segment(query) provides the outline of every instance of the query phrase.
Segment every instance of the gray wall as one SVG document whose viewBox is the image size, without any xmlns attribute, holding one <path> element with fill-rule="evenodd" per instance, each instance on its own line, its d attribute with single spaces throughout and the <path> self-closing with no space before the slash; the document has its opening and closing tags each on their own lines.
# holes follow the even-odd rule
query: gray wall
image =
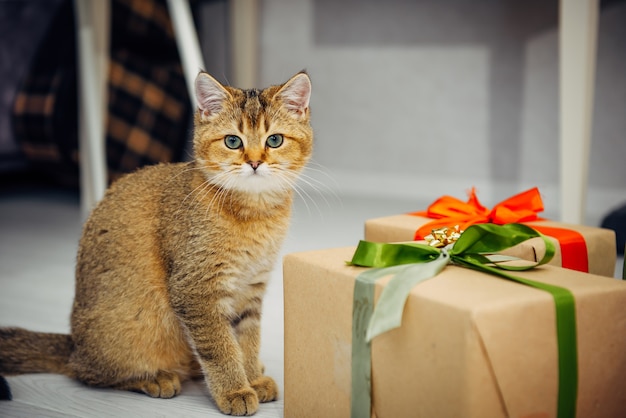
<svg viewBox="0 0 626 418">
<path fill-rule="evenodd" d="M 443 193 L 463 198 L 466 189 L 476 185 L 484 204 L 492 204 L 527 187 L 540 186 L 549 216 L 558 216 L 559 195 L 558 82 L 558 1 L 480 0 L 413 1 L 405 0 L 262 0 L 260 30 L 260 85 L 278 84 L 305 67 L 313 79 L 312 111 L 317 143 L 314 158 L 336 181 L 335 189 L 343 193 L 377 193 L 382 197 L 405 198 L 427 203 Z M 601 11 L 588 211 L 591 224 L 626 198 L 626 2 L 617 2 Z M 313 170 L 310 174 L 329 184 L 329 180 Z"/>
</svg>

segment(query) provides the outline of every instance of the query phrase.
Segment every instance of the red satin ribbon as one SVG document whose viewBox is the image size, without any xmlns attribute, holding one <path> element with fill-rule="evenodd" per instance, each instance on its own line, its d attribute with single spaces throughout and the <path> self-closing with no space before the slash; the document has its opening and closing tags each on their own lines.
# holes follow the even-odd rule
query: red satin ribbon
<svg viewBox="0 0 626 418">
<path fill-rule="evenodd" d="M 431 204 L 426 211 L 413 212 L 411 215 L 433 218 L 434 220 L 425 224 L 416 231 L 414 240 L 421 240 L 434 229 L 445 227 L 453 227 L 457 225 L 463 230 L 475 223 L 485 223 L 504 224 L 542 220 L 537 214 L 543 211 L 543 203 L 538 188 L 535 187 L 504 200 L 496 205 L 490 210 L 481 204 L 476 196 L 475 187 L 470 190 L 468 202 L 464 202 L 451 196 L 443 196 Z M 566 229 L 550 227 L 540 227 L 533 225 L 532 227 L 548 236 L 556 238 L 560 244 L 562 256 L 562 267 L 588 273 L 588 264 L 586 244 L 582 235 L 575 231 Z"/>
<path fill-rule="evenodd" d="M 534 225 L 529 225 L 534 229 L 547 236 L 558 239 L 561 249 L 562 267 L 583 272 L 588 272 L 588 253 L 585 241 L 582 235 L 576 231 L 562 228 Z"/>
</svg>

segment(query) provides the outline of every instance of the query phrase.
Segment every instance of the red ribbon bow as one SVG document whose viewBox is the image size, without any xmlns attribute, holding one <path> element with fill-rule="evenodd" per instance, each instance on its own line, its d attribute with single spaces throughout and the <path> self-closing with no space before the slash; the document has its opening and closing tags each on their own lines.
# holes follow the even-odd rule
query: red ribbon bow
<svg viewBox="0 0 626 418">
<path fill-rule="evenodd" d="M 544 209 L 539 191 L 536 187 L 511 197 L 497 204 L 490 210 L 482 205 L 477 198 L 475 188 L 471 188 L 468 201 L 464 202 L 451 196 L 443 196 L 431 204 L 426 211 L 411 213 L 417 216 L 424 216 L 435 219 L 419 228 L 415 236 L 416 240 L 424 239 L 432 230 L 446 226 L 451 227 L 458 225 L 462 231 L 474 223 L 492 223 L 501 225 L 509 223 L 525 222 L 541 219 L 536 215 Z"/>
<path fill-rule="evenodd" d="M 475 188 L 471 189 L 467 203 L 448 195 L 441 197 L 431 204 L 426 211 L 413 212 L 411 215 L 427 217 L 435 219 L 420 227 L 415 234 L 415 240 L 422 240 L 435 229 L 446 227 L 453 227 L 458 225 L 461 230 L 467 229 L 470 225 L 478 223 L 502 224 L 543 220 L 536 215 L 544 210 L 543 203 L 538 188 L 535 187 L 508 198 L 497 204 L 490 210 L 482 205 L 477 198 Z M 588 260 L 586 245 L 583 237 L 576 231 L 560 228 L 531 225 L 535 229 L 558 240 L 561 248 L 562 267 L 581 271 L 588 272 Z"/>
</svg>

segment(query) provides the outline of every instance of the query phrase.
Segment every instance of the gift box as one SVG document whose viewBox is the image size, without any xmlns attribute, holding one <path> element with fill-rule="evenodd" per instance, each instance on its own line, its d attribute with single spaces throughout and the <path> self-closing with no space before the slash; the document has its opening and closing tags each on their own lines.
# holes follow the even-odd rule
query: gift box
<svg viewBox="0 0 626 418">
<path fill-rule="evenodd" d="M 606 229 L 581 225 L 574 225 L 551 221 L 534 221 L 524 223 L 532 227 L 546 227 L 562 229 L 576 232 L 582 236 L 586 247 L 588 272 L 599 276 L 613 277 L 615 271 L 616 257 L 616 247 L 614 231 Z M 413 240 L 417 229 L 433 220 L 427 217 L 405 214 L 386 216 L 365 221 L 365 239 L 369 241 L 384 242 L 396 242 Z M 555 243 L 556 251 L 554 258 L 550 261 L 550 265 L 561 266 L 563 262 L 561 245 L 557 238 L 549 237 Z M 527 253 L 531 255 L 535 252 L 531 249 Z"/>
<path fill-rule="evenodd" d="M 546 418 L 557 416 L 558 364 L 554 301 L 548 293 L 476 271 L 449 265 L 435 277 L 412 288 L 404 308 L 401 327 L 377 336 L 371 343 L 372 415 L 380 418 L 409 416 L 416 417 L 486 418 L 492 417 Z M 352 258 L 355 248 L 342 248 L 291 254 L 284 257 L 285 365 L 284 412 L 286 417 L 350 417 L 353 296 L 356 277 L 368 269 L 345 264 Z M 551 266 L 542 266 L 529 271 L 515 273 L 521 277 L 567 288 L 574 295 L 577 325 L 578 391 L 575 403 L 578 417 L 618 417 L 626 410 L 626 391 L 622 389 L 626 368 L 626 282 Z M 385 276 L 375 284 L 376 299 L 390 279 Z"/>
<path fill-rule="evenodd" d="M 556 246 L 556 253 L 550 264 L 603 276 L 613 277 L 615 271 L 616 255 L 616 242 L 614 230 L 578 225 L 574 225 L 540 219 L 537 214 L 544 211 L 538 189 L 534 188 L 511 197 L 499 203 L 491 210 L 482 206 L 478 200 L 474 189 L 471 190 L 468 201 L 464 202 L 449 196 L 444 196 L 438 199 L 429 206 L 428 210 L 411 214 L 403 214 L 367 220 L 365 224 L 365 239 L 369 241 L 386 242 L 396 242 L 422 239 L 425 234 L 430 232 L 428 225 L 434 223 L 434 227 L 442 225 L 453 226 L 458 224 L 463 228 L 472 223 L 492 222 L 500 224 L 512 222 L 521 222 L 534 228 L 551 238 Z M 532 248 L 528 253 L 533 254 Z"/>
</svg>

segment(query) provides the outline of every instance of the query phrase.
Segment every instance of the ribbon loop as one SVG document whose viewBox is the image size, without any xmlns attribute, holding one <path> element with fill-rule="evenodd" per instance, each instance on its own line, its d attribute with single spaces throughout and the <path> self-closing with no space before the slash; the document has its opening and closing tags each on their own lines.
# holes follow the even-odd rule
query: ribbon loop
<svg viewBox="0 0 626 418">
<path fill-rule="evenodd" d="M 479 223 L 494 223 L 500 225 L 519 222 L 525 222 L 539 219 L 538 214 L 544 210 L 543 204 L 539 190 L 535 187 L 508 198 L 497 204 L 490 210 L 483 206 L 478 199 L 475 188 L 471 189 L 467 203 L 450 196 L 444 196 L 438 199 L 429 206 L 426 211 L 414 212 L 413 215 L 429 217 L 435 219 L 420 227 L 416 232 L 414 240 L 422 240 L 431 230 L 447 226 L 461 225 L 461 229 L 466 229 L 471 225 Z"/>
</svg>

